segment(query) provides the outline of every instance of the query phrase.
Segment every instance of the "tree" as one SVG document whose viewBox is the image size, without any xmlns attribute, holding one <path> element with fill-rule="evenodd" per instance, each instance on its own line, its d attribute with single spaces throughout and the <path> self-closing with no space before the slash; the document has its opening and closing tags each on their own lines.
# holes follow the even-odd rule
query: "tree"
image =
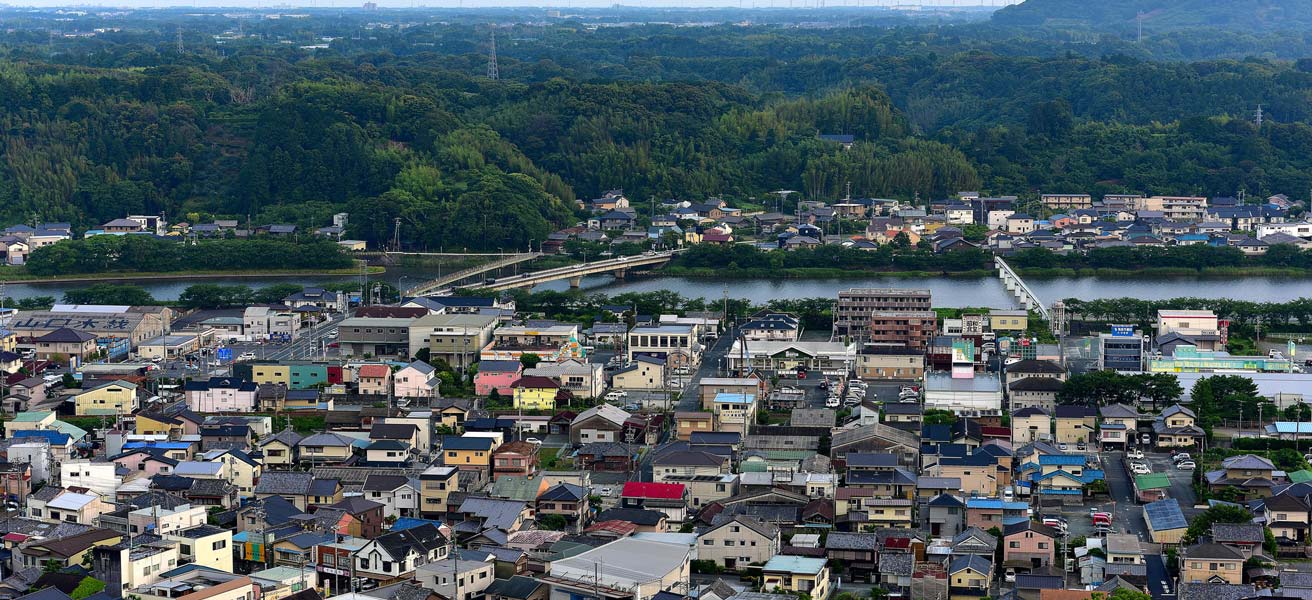
<svg viewBox="0 0 1312 600">
<path fill-rule="evenodd" d="M 534 353 L 525 353 L 521 355 L 520 360 L 525 369 L 531 369 L 536 367 L 542 360 L 540 356 Z"/>
<path fill-rule="evenodd" d="M 1210 532 L 1213 523 L 1249 523 L 1254 516 L 1246 510 L 1237 506 L 1223 504 L 1211 507 L 1195 517 L 1190 523 L 1184 537 L 1184 544 L 1191 544 Z"/>
<path fill-rule="evenodd" d="M 105 583 L 92 577 L 84 577 L 70 594 L 71 600 L 82 600 L 100 592 L 106 587 Z"/>
<path fill-rule="evenodd" d="M 1126 587 L 1118 587 L 1109 595 L 1109 600 L 1152 600 L 1150 595 L 1137 590 Z"/>
<path fill-rule="evenodd" d="M 558 531 L 564 530 L 569 523 L 563 515 L 555 514 L 548 514 L 538 519 L 538 523 L 539 527 L 545 530 Z"/>
<path fill-rule="evenodd" d="M 89 286 L 85 288 L 66 291 L 63 297 L 64 302 L 74 304 L 92 304 L 125 305 L 135 306 L 157 304 L 156 300 L 145 289 L 135 285 L 109 284 L 103 283 Z"/>
<path fill-rule="evenodd" d="M 952 411 L 937 409 L 928 409 L 923 413 L 922 422 L 925 425 L 951 425 L 955 423 L 957 419 L 956 415 Z"/>
<path fill-rule="evenodd" d="M 64 373 L 61 379 L 61 385 L 67 389 L 79 388 L 79 383 L 72 373 Z"/>
</svg>

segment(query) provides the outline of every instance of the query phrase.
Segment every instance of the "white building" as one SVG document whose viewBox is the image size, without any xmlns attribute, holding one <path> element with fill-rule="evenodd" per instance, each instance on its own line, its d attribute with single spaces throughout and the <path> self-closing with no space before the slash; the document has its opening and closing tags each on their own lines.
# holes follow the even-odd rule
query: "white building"
<svg viewBox="0 0 1312 600">
<path fill-rule="evenodd" d="M 1001 382 L 996 373 L 973 373 L 971 377 L 955 377 L 950 372 L 927 372 L 925 376 L 924 387 L 925 393 L 924 410 L 936 409 L 949 411 L 964 416 L 1000 415 L 1003 401 L 1003 392 Z"/>
<path fill-rule="evenodd" d="M 599 600 L 649 600 L 662 591 L 669 591 L 682 595 L 689 593 L 686 582 L 690 580 L 690 559 L 693 549 L 686 544 L 630 538 L 622 538 L 603 546 L 568 558 L 551 562 L 548 575 L 551 586 L 550 600 L 571 600 L 577 597 L 587 597 Z"/>
</svg>

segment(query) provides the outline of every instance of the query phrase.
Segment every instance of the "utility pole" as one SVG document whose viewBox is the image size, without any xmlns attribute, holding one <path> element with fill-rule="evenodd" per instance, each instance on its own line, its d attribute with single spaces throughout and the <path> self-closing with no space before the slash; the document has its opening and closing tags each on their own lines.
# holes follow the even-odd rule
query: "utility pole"
<svg viewBox="0 0 1312 600">
<path fill-rule="evenodd" d="M 400 240 L 401 218 L 397 216 L 394 220 L 394 228 L 392 246 L 394 252 L 399 252 L 401 248 L 400 244 Z"/>
</svg>

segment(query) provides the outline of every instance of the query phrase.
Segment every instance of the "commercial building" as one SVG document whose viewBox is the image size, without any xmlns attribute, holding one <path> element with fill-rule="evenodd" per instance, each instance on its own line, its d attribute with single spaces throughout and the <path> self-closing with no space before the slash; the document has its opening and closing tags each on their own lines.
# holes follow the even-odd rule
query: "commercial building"
<svg viewBox="0 0 1312 600">
<path fill-rule="evenodd" d="M 456 368 L 464 368 L 477 361 L 481 350 L 492 340 L 492 332 L 497 323 L 497 317 L 489 315 L 459 313 L 461 314 L 431 314 L 417 319 L 410 323 L 408 331 L 408 344 L 410 356 L 416 356 L 420 349 L 428 348 L 430 361 L 441 359 Z"/>
<path fill-rule="evenodd" d="M 1176 310 L 1159 310 L 1157 314 L 1156 327 L 1156 334 L 1159 339 L 1171 333 L 1175 333 L 1185 337 L 1195 346 L 1202 349 L 1213 350 L 1219 349 L 1221 345 L 1220 322 L 1214 312 L 1210 310 Z"/>
<path fill-rule="evenodd" d="M 1000 415 L 1003 397 L 1001 381 L 996 373 L 985 372 L 975 373 L 970 377 L 956 377 L 953 373 L 943 372 L 930 372 L 925 374 L 925 399 L 924 406 L 926 410 L 933 409 L 945 410 L 964 416 L 977 416 Z"/>
<path fill-rule="evenodd" d="M 133 347 L 148 339 L 164 334 L 174 318 L 173 310 L 167 307 L 156 306 L 88 305 L 55 304 L 49 311 L 19 311 L 6 327 L 19 336 L 36 338 L 60 329 L 67 328 L 88 333 L 96 337 L 117 338 L 127 338 Z"/>
<path fill-rule="evenodd" d="M 138 355 L 144 359 L 174 359 L 196 352 L 211 341 L 214 334 L 213 330 L 208 329 L 192 334 L 169 334 L 158 336 L 142 342 L 138 347 Z"/>
<path fill-rule="evenodd" d="M 685 544 L 627 537 L 565 559 L 552 560 L 548 572 L 540 578 L 552 586 L 552 600 L 561 600 L 577 597 L 598 600 L 651 600 L 662 592 L 686 593 L 685 582 L 690 578 L 690 559 L 692 548 Z"/>
<path fill-rule="evenodd" d="M 741 340 L 735 340 L 730 350 L 725 356 L 730 372 L 746 373 L 752 371 L 781 376 L 794 376 L 802 372 L 821 373 L 834 376 L 846 375 L 856 363 L 857 345 L 840 342 L 805 341 L 791 342 L 748 342 L 744 348 Z"/>
<path fill-rule="evenodd" d="M 871 331 L 872 315 L 876 313 L 897 312 L 918 312 L 929 311 L 932 307 L 930 290 L 859 288 L 853 288 L 839 293 L 834 315 L 834 334 L 858 341 L 866 341 Z"/>
<path fill-rule="evenodd" d="M 264 306 L 253 306 L 245 309 L 242 316 L 245 338 L 252 341 L 265 340 L 290 341 L 296 339 L 301 325 L 301 316 L 291 311 Z"/>
<path fill-rule="evenodd" d="M 354 317 L 343 320 L 338 326 L 338 342 L 341 356 L 354 357 L 368 355 L 375 357 L 394 356 L 408 356 L 410 349 L 409 327 L 415 319 L 401 318 L 386 318 Z"/>
<path fill-rule="evenodd" d="M 1144 369 L 1144 360 L 1149 352 L 1149 338 L 1131 326 L 1113 326 L 1111 333 L 1100 333 L 1098 337 L 1099 350 L 1098 355 L 1098 369 L 1103 370 L 1128 371 L 1140 371 Z"/>
<path fill-rule="evenodd" d="M 1064 211 L 1092 208 L 1093 204 L 1092 197 L 1088 194 L 1041 194 L 1041 203 L 1047 208 L 1055 210 Z"/>
<path fill-rule="evenodd" d="M 634 327 L 628 334 L 627 359 L 632 362 L 636 356 L 644 356 L 664 360 L 667 367 L 695 366 L 700 363 L 702 346 L 698 338 L 698 326 L 689 324 L 660 324 Z"/>
<path fill-rule="evenodd" d="M 543 326 L 529 325 L 502 326 L 493 332 L 492 341 L 481 349 L 480 356 L 481 360 L 518 360 L 525 354 L 535 354 L 546 362 L 556 362 L 569 359 L 583 359 L 585 353 L 579 340 L 580 334 L 578 325 L 562 324 L 552 324 Z"/>
</svg>

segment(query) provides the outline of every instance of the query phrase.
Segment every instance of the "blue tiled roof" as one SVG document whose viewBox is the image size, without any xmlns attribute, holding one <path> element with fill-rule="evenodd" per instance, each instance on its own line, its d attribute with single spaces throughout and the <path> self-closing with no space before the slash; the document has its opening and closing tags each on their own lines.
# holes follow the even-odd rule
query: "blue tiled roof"
<svg viewBox="0 0 1312 600">
<path fill-rule="evenodd" d="M 1086 458 L 1081 455 L 1041 455 L 1039 458 L 1039 465 L 1075 466 L 1083 466 L 1086 462 Z"/>
</svg>

